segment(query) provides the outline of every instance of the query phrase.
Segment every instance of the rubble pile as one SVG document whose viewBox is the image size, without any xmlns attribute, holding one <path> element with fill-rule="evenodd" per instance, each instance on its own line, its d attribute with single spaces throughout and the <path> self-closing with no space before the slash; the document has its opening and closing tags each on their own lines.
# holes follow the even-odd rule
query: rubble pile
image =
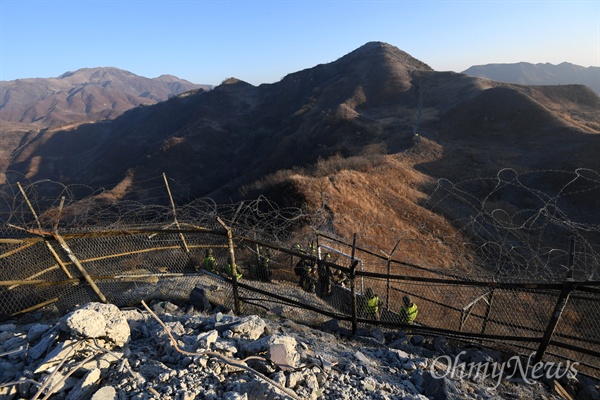
<svg viewBox="0 0 600 400">
<path fill-rule="evenodd" d="M 316 329 L 297 324 L 274 314 L 241 316 L 216 311 L 200 311 L 189 305 L 181 307 L 168 302 L 154 302 L 149 306 L 168 330 L 146 309 L 119 308 L 111 304 L 89 303 L 61 317 L 56 318 L 40 313 L 0 324 L 0 399 L 91 399 L 96 400 L 129 399 L 227 399 L 231 400 L 264 399 L 496 399 L 504 398 L 561 399 L 548 380 L 527 381 L 517 375 L 496 380 L 493 376 L 458 376 L 449 372 L 449 366 L 440 361 L 440 354 L 450 360 L 459 355 L 463 361 L 502 363 L 508 356 L 477 346 L 452 347 L 444 337 L 429 338 L 403 333 L 360 329 L 355 336 L 333 320 Z M 560 378 L 561 384 L 582 399 L 599 398 L 598 383 L 582 375 L 566 376 Z"/>
</svg>

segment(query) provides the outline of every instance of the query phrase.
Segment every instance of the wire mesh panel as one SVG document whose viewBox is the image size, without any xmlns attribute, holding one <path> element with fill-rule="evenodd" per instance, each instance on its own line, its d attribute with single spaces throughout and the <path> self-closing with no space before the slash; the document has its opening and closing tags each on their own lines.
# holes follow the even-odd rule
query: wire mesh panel
<svg viewBox="0 0 600 400">
<path fill-rule="evenodd" d="M 580 370 L 593 375 L 600 375 L 600 360 L 597 356 L 600 352 L 600 297 L 593 293 L 575 290 L 571 295 L 564 309 L 554 334 L 553 341 L 562 344 L 549 347 L 548 352 L 564 360 L 578 360 L 581 365 Z M 568 346 L 574 348 L 565 348 L 560 345 Z M 577 348 L 582 349 L 577 352 Z"/>
<path fill-rule="evenodd" d="M 599 371 L 600 333 L 600 295 L 597 281 L 598 249 L 591 235 L 577 236 L 577 246 L 545 248 L 536 244 L 536 226 L 526 230 L 525 243 L 520 242 L 513 226 L 487 212 L 488 201 L 475 205 L 480 212 L 460 231 L 445 236 L 434 223 L 384 237 L 369 238 L 369 249 L 327 234 L 308 233 L 292 240 L 291 227 L 307 215 L 291 210 L 281 210 L 264 199 L 235 205 L 218 205 L 202 198 L 178 207 L 170 198 L 171 207 L 146 205 L 131 201 L 118 201 L 109 193 L 95 193 L 80 201 L 75 201 L 77 190 L 68 191 L 60 185 L 58 194 L 71 196 L 64 203 L 35 195 L 34 186 L 14 191 L 15 198 L 5 203 L 14 205 L 0 234 L 0 313 L 5 317 L 51 304 L 62 310 L 105 296 L 107 301 L 120 305 L 133 305 L 148 299 L 187 301 L 194 287 L 201 286 L 212 304 L 228 310 L 279 316 L 314 326 L 335 318 L 348 328 L 356 317 L 360 326 L 382 325 L 387 329 L 401 329 L 473 338 L 489 345 L 501 345 L 525 355 L 537 350 L 544 334 L 552 327 L 552 317 L 561 294 L 562 278 L 567 273 L 590 286 L 590 290 L 576 289 L 571 293 L 545 354 L 548 359 L 578 360 L 589 371 Z M 407 319 L 405 298 L 419 308 L 414 321 Z M 554 229 L 563 236 L 577 231 L 579 225 L 566 223 L 567 229 Z M 461 194 L 460 186 L 451 187 L 453 194 Z M 467 237 L 467 229 L 482 241 Z M 46 210 L 34 216 L 31 209 Z M 516 183 L 499 178 L 503 185 Z M 438 187 L 440 195 L 449 192 Z"/>
<path fill-rule="evenodd" d="M 35 281 L 46 282 L 60 281 L 71 279 L 73 275 L 68 275 L 68 265 L 61 265 L 53 255 L 50 248 L 51 244 L 40 240 L 36 241 L 18 241 L 14 244 L 8 243 L 0 243 L 0 280 L 9 283 L 0 286 L 0 302 L 1 306 L 0 313 L 10 315 L 50 301 L 60 296 L 60 290 L 54 287 L 48 286 L 44 287 L 36 286 L 26 283 Z M 60 248 L 53 251 L 60 252 Z"/>
</svg>

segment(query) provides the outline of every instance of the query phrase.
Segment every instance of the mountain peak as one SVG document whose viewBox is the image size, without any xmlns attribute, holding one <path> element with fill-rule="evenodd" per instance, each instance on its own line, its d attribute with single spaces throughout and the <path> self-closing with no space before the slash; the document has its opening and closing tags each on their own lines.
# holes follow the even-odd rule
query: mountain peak
<svg viewBox="0 0 600 400">
<path fill-rule="evenodd" d="M 4 99 L 0 112 L 0 120 L 29 123 L 49 127 L 53 127 L 75 123 L 109 119 L 115 118 L 126 110 L 142 104 L 153 104 L 192 89 L 206 87 L 202 85 L 197 85 L 171 76 L 152 79 L 140 76 L 128 71 L 112 67 L 97 67 L 93 68 L 83 68 L 65 73 L 56 78 L 38 78 L 19 81 L 8 81 L 0 86 L 0 99 Z"/>
<path fill-rule="evenodd" d="M 409 54 L 392 45 L 385 42 L 377 41 L 371 41 L 344 56 L 339 60 L 350 60 L 366 58 L 380 58 L 389 62 L 393 62 L 396 66 L 400 66 L 410 70 L 423 70 L 432 71 L 432 68 L 423 62 L 413 57 Z"/>
</svg>

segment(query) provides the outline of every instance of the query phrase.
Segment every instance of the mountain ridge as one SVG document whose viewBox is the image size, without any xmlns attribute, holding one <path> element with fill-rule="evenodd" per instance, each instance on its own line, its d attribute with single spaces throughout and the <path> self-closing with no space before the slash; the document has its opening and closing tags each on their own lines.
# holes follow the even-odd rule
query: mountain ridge
<svg viewBox="0 0 600 400">
<path fill-rule="evenodd" d="M 82 125 L 70 130 L 53 129 L 35 137 L 10 155 L 6 170 L 8 181 L 48 179 L 108 188 L 126 180 L 128 188 L 112 200 L 129 199 L 139 201 L 166 199 L 163 188 L 146 188 L 144 182 L 163 174 L 176 181 L 189 198 L 212 197 L 217 203 L 233 202 L 265 195 L 283 206 L 295 206 L 321 213 L 324 226 L 348 237 L 356 226 L 368 227 L 363 234 L 378 239 L 378 246 L 394 247 L 389 231 L 418 230 L 422 220 L 456 240 L 443 243 L 459 259 L 462 241 L 450 221 L 466 217 L 459 206 L 437 215 L 423 205 L 437 179 L 457 181 L 493 176 L 501 169 L 510 168 L 520 171 L 546 169 L 572 171 L 578 168 L 600 169 L 600 161 L 596 155 L 600 149 L 600 98 L 584 85 L 533 86 L 509 84 L 452 72 L 438 72 L 386 44 L 374 43 L 327 63 L 288 74 L 280 82 L 255 86 L 231 77 L 212 90 L 187 93 L 157 104 L 130 109 L 114 120 Z M 596 198 L 582 193 L 565 204 L 567 211 L 586 215 L 595 223 Z M 423 236 L 421 253 L 431 261 L 444 265 L 453 259 L 425 249 L 434 236 Z M 525 200 L 509 197 L 501 201 L 509 208 L 527 208 Z M 558 190 L 566 183 L 557 177 L 546 184 L 549 190 Z M 382 213 L 377 210 L 386 210 L 386 221 L 379 221 Z"/>
<path fill-rule="evenodd" d="M 163 75 L 157 78 L 146 78 L 121 69 L 110 67 L 97 67 L 95 68 L 82 68 L 75 71 L 68 71 L 55 78 L 31 78 L 3 81 L 0 87 L 0 120 L 32 124 L 31 128 L 42 127 L 58 127 L 74 123 L 91 122 L 104 119 L 113 119 L 128 109 L 144 104 L 154 104 L 189 90 L 198 89 L 210 89 L 209 85 L 199 85 L 168 75 Z"/>
<path fill-rule="evenodd" d="M 582 84 L 591 88 L 596 94 L 600 94 L 600 67 L 593 66 L 585 67 L 566 62 L 555 65 L 550 63 L 536 63 L 520 62 L 518 63 L 496 63 L 472 66 L 463 72 L 464 74 L 486 78 L 501 82 L 522 84 L 537 85 L 578 84 Z"/>
</svg>

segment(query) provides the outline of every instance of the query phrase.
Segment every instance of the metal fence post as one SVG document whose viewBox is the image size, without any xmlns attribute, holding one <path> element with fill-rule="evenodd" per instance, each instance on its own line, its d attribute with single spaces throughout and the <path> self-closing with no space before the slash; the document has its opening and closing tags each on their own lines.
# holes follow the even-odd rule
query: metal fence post
<svg viewBox="0 0 600 400">
<path fill-rule="evenodd" d="M 356 266 L 358 265 L 358 261 L 355 261 L 356 237 L 356 233 L 353 234 L 353 242 L 351 256 L 350 279 L 350 285 L 352 300 L 352 331 L 354 335 L 357 330 L 357 320 L 358 316 L 356 292 L 355 274 Z"/>
<path fill-rule="evenodd" d="M 386 303 L 386 307 L 389 311 L 389 301 L 390 283 L 391 267 L 391 263 L 392 257 L 399 244 L 401 240 L 402 239 L 399 239 L 389 255 L 383 251 L 379 250 L 387 257 L 387 272 Z"/>
<path fill-rule="evenodd" d="M 549 344 L 563 312 L 568 302 L 570 294 L 574 287 L 574 281 L 572 278 L 568 278 L 563 284 L 563 288 L 562 289 L 547 327 L 542 338 L 540 345 L 535 355 L 534 363 L 540 362 Z"/>
<path fill-rule="evenodd" d="M 355 281 L 355 274 L 356 268 L 358 264 L 358 260 L 355 260 L 352 264 L 350 268 L 350 286 L 352 301 L 352 331 L 354 335 L 357 330 L 358 307 L 357 306 L 356 286 Z"/>
<path fill-rule="evenodd" d="M 568 258 L 568 265 L 567 263 L 568 273 L 567 278 L 573 278 L 574 276 L 574 258 L 575 238 L 572 236 L 569 237 Z"/>
</svg>

